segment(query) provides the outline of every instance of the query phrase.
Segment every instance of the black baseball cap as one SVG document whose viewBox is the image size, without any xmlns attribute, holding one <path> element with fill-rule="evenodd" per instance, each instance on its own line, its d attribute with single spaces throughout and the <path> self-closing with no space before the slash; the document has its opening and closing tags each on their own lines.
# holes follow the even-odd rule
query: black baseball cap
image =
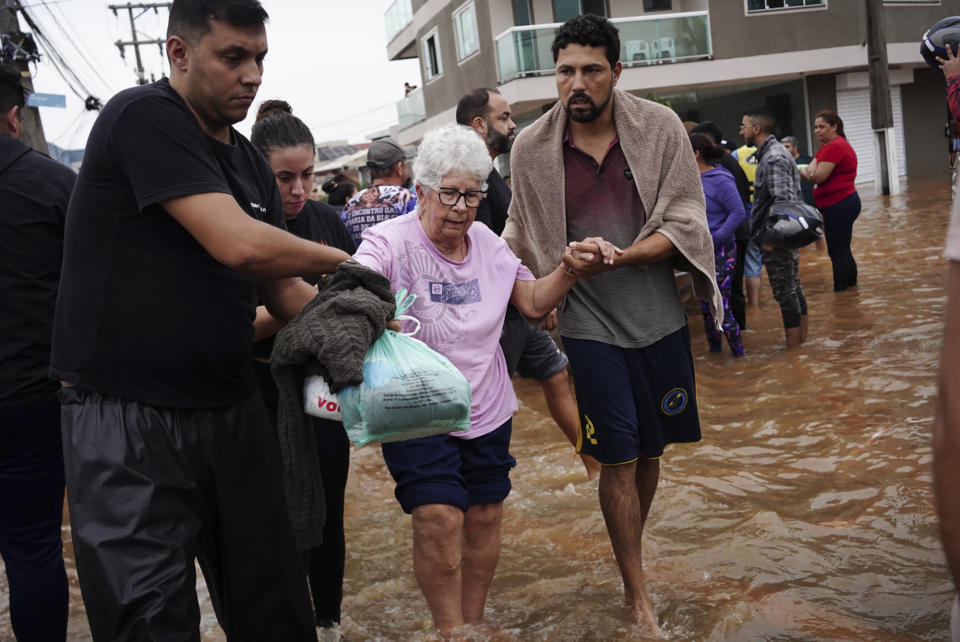
<svg viewBox="0 0 960 642">
<path fill-rule="evenodd" d="M 368 149 L 367 154 L 367 166 L 376 169 L 385 169 L 391 167 L 399 161 L 406 157 L 406 153 L 397 141 L 392 136 L 374 140 Z"/>
</svg>

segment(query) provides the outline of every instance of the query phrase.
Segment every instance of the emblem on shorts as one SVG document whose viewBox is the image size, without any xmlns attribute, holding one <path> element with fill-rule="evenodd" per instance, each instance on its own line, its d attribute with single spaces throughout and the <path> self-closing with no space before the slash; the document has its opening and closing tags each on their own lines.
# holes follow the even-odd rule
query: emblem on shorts
<svg viewBox="0 0 960 642">
<path fill-rule="evenodd" d="M 679 414 L 685 410 L 688 399 L 688 394 L 683 388 L 675 388 L 666 393 L 661 402 L 661 409 L 666 415 L 671 416 Z"/>
<path fill-rule="evenodd" d="M 585 414 L 584 417 L 586 420 L 585 433 L 586 439 L 592 444 L 597 446 L 598 442 L 594 435 L 595 435 L 595 427 L 591 420 Z"/>
</svg>

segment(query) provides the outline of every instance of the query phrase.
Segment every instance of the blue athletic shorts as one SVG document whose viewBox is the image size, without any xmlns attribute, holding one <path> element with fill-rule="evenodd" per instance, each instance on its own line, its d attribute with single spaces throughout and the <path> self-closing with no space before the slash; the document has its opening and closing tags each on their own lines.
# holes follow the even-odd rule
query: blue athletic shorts
<svg viewBox="0 0 960 642">
<path fill-rule="evenodd" d="M 512 430 L 512 418 L 493 431 L 473 439 L 463 439 L 446 435 L 441 435 L 382 444 L 383 457 L 396 484 L 395 495 L 404 511 L 409 514 L 418 506 L 426 504 L 446 504 L 455 506 L 466 512 L 470 505 L 502 502 L 512 489 L 508 471 L 517 463 L 508 451 Z"/>
<path fill-rule="evenodd" d="M 745 255 L 744 272 L 744 277 L 760 277 L 762 273 L 762 252 L 758 245 L 752 239 L 748 244 Z"/>
<path fill-rule="evenodd" d="M 652 459 L 661 456 L 666 444 L 698 442 L 701 438 L 697 407 L 694 368 L 688 329 L 684 327 L 645 348 L 628 349 L 590 340 L 564 338 L 563 342 L 571 364 L 578 405 L 580 424 L 577 451 L 592 456 L 603 464 L 613 465 L 631 462 L 641 457 Z"/>
<path fill-rule="evenodd" d="M 500 343 L 505 358 L 509 377 L 518 372 L 522 378 L 533 379 L 542 382 L 547 380 L 566 368 L 568 362 L 567 358 L 559 349 L 548 333 L 541 329 L 530 325 L 519 313 L 514 317 L 508 312 L 503 328 Z"/>
</svg>

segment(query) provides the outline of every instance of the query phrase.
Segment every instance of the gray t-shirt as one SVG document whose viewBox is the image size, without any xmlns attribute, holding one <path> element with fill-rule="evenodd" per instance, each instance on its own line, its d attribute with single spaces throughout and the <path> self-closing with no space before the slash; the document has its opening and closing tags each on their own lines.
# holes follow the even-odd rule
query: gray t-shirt
<svg viewBox="0 0 960 642">
<path fill-rule="evenodd" d="M 686 317 L 675 283 L 671 258 L 646 266 L 626 266 L 579 281 L 567 296 L 566 306 L 560 316 L 560 334 L 566 337 L 599 341 L 625 348 L 646 347 L 686 325 Z M 564 152 L 567 241 L 578 241 L 597 235 L 623 249 L 634 243 L 648 217 L 617 138 L 613 141 L 600 165 L 590 156 L 578 150 L 568 138 L 564 145 Z"/>
</svg>

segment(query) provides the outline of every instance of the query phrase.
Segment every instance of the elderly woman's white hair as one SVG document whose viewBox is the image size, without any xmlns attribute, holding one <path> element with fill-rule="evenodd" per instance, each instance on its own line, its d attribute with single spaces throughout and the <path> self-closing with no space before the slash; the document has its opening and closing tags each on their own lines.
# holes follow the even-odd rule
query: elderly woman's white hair
<svg viewBox="0 0 960 642">
<path fill-rule="evenodd" d="M 461 125 L 447 125 L 428 132 L 421 143 L 414 165 L 415 182 L 428 190 L 435 191 L 441 186 L 443 177 L 453 172 L 465 174 L 483 183 L 481 189 L 486 189 L 485 181 L 492 169 L 492 161 L 483 139 L 472 129 Z"/>
</svg>

